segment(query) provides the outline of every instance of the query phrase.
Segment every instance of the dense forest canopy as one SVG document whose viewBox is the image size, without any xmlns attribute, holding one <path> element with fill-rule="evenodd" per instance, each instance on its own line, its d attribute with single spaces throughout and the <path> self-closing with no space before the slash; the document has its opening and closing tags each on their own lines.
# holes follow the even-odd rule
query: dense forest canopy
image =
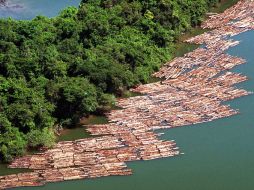
<svg viewBox="0 0 254 190">
<path fill-rule="evenodd" d="M 83 0 L 79 8 L 70 7 L 64 10 L 56 18 L 50 18 L 39 16 L 30 21 L 18 21 L 11 19 L 0 19 L 0 26 L 0 156 L 2 161 L 10 161 L 13 157 L 24 154 L 28 147 L 52 146 L 55 140 L 53 129 L 56 124 L 67 126 L 79 121 L 80 117 L 96 111 L 105 109 L 114 103 L 114 97 L 120 95 L 127 89 L 140 83 L 146 83 L 151 73 L 159 69 L 160 65 L 170 59 L 174 48 L 174 43 L 179 35 L 191 27 L 199 25 L 203 18 L 204 13 L 212 6 L 216 5 L 220 0 Z"/>
</svg>

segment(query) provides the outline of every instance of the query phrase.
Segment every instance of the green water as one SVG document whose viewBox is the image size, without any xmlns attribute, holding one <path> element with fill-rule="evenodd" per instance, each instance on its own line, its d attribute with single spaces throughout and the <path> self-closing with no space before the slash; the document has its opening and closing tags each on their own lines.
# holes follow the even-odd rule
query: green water
<svg viewBox="0 0 254 190">
<path fill-rule="evenodd" d="M 27 169 L 9 169 L 7 168 L 7 164 L 0 164 L 0 176 L 3 175 L 9 175 L 15 173 L 28 172 L 31 170 Z"/>
<path fill-rule="evenodd" d="M 254 190 L 254 182 L 253 178 L 254 172 L 254 150 L 253 146 L 254 142 L 254 121 L 253 117 L 254 99 L 254 94 L 246 97 L 241 98 L 228 102 L 233 108 L 240 110 L 241 114 L 207 123 L 172 129 L 163 131 L 166 134 L 161 138 L 166 139 L 175 139 L 178 145 L 185 154 L 185 155 L 173 158 L 169 158 L 150 161 L 143 161 L 128 163 L 129 167 L 133 169 L 135 175 L 124 177 L 110 177 L 91 180 L 86 180 L 70 181 L 59 183 L 54 183 L 41 187 L 31 189 L 56 190 L 57 189 L 66 190 L 70 189 L 81 190 L 85 189 L 92 190 L 131 190 L 152 190 L 156 189 L 161 190 L 166 190 L 170 189 L 175 190 Z M 251 91 L 254 90 L 254 81 L 253 77 L 254 69 L 254 42 L 254 31 L 244 33 L 234 38 L 241 41 L 241 44 L 229 50 L 230 54 L 242 57 L 247 60 L 247 64 L 235 68 L 234 71 L 247 75 L 250 79 L 249 81 L 238 85 L 238 86 Z M 18 188 L 21 189 L 28 189 L 30 188 Z"/>
<path fill-rule="evenodd" d="M 210 12 L 214 12 L 218 13 L 222 12 L 226 9 L 230 7 L 234 4 L 238 2 L 238 0 L 221 0 L 221 2 L 219 6 L 211 9 Z"/>
<path fill-rule="evenodd" d="M 241 114 L 233 117 L 217 120 L 213 122 L 184 127 L 163 131 L 166 134 L 161 138 L 166 139 L 175 139 L 182 152 L 186 154 L 179 157 L 162 159 L 150 161 L 144 161 L 128 163 L 128 165 L 134 172 L 133 176 L 121 177 L 109 177 L 90 180 L 82 180 L 48 184 L 44 187 L 32 188 L 18 188 L 26 190 L 31 189 L 56 190 L 81 190 L 85 189 L 90 190 L 156 190 L 226 190 L 254 190 L 254 180 L 252 179 L 254 174 L 254 151 L 253 147 L 254 141 L 254 119 L 252 110 L 254 107 L 254 95 L 228 102 L 232 107 L 240 110 Z M 64 7 L 71 5 L 78 6 L 79 0 L 9 0 L 15 3 L 21 3 L 25 6 L 23 10 L 15 10 L 7 11 L 0 8 L 0 17 L 12 16 L 17 19 L 30 19 L 39 14 L 45 14 L 50 17 L 55 15 Z M 234 71 L 243 73 L 249 77 L 250 81 L 237 85 L 247 90 L 254 91 L 254 81 L 253 77 L 254 69 L 254 32 L 247 32 L 234 38 L 242 41 L 240 45 L 229 50 L 230 54 L 242 57 L 247 59 L 248 63 L 237 67 Z M 80 127 L 73 130 L 68 131 L 60 137 L 60 140 L 72 140 L 78 138 L 82 138 L 88 135 L 84 133 L 84 128 Z M 188 51 L 192 50 L 196 46 L 190 46 L 186 47 L 183 43 L 179 48 L 176 57 Z M 17 172 L 17 170 L 6 170 L 6 165 L 0 165 L 0 175 L 4 175 Z M 95 118 L 90 123 L 99 121 L 105 122 L 103 118 Z M 228 1 L 231 3 L 236 0 Z"/>
<path fill-rule="evenodd" d="M 84 138 L 91 137 L 89 133 L 84 129 L 86 129 L 86 125 L 103 124 L 107 123 L 108 122 L 106 117 L 103 116 L 91 115 L 89 117 L 82 120 L 79 125 L 74 128 L 66 129 L 64 129 L 64 130 L 60 136 L 58 137 L 58 141 L 71 141 Z"/>
</svg>

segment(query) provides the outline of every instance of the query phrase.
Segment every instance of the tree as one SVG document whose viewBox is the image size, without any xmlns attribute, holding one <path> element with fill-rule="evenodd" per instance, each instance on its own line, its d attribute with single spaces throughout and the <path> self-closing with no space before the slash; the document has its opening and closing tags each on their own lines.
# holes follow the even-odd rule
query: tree
<svg viewBox="0 0 254 190">
<path fill-rule="evenodd" d="M 33 130 L 27 134 L 28 145 L 31 147 L 35 147 L 34 148 L 43 146 L 48 148 L 52 147 L 55 143 L 56 138 L 54 133 L 52 129 L 48 128 L 44 128 L 41 130 Z"/>
<path fill-rule="evenodd" d="M 49 99 L 57 105 L 57 107 L 54 114 L 62 123 L 69 124 L 73 123 L 73 121 L 77 122 L 78 119 L 83 115 L 95 111 L 98 105 L 97 100 L 97 93 L 95 87 L 89 83 L 87 79 L 79 77 L 72 77 L 70 78 L 66 78 L 60 80 L 55 83 L 49 83 L 47 90 L 47 95 Z"/>
<path fill-rule="evenodd" d="M 14 158 L 12 157 L 23 155 L 25 152 L 26 145 L 27 143 L 24 137 L 24 135 L 18 131 L 18 129 L 13 127 L 6 117 L 6 116 L 0 113 L 0 132 L 1 130 L 0 139 L 0 152 L 1 158 L 5 161 L 10 161 Z"/>
<path fill-rule="evenodd" d="M 23 154 L 27 148 L 45 146 L 49 147 L 53 145 L 55 140 L 53 131 L 54 125 L 59 124 L 66 126 L 74 125 L 78 122 L 80 117 L 96 112 L 105 111 L 114 105 L 115 97 L 123 95 L 130 88 L 140 83 L 145 83 L 149 81 L 151 73 L 158 70 L 160 66 L 171 58 L 175 49 L 175 42 L 180 34 L 194 26 L 199 25 L 203 18 L 204 13 L 211 7 L 216 5 L 220 0 L 83 0 L 79 8 L 69 7 L 64 10 L 55 18 L 49 18 L 42 16 L 38 16 L 31 20 L 16 21 L 11 19 L 0 19 L 0 135 L 0 155 L 2 160 L 9 161 L 14 157 Z"/>
</svg>

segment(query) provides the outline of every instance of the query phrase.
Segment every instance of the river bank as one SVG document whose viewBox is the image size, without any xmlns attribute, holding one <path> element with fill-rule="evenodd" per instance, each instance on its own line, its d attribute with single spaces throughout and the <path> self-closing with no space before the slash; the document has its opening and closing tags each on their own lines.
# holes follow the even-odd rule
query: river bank
<svg viewBox="0 0 254 190">
<path fill-rule="evenodd" d="M 114 124 L 92 126 L 87 130 L 96 135 L 112 134 L 112 138 L 101 140 L 106 142 L 110 139 L 112 140 L 119 135 L 122 140 L 118 141 L 119 143 L 124 142 L 127 147 L 137 149 L 140 153 L 133 157 L 134 160 L 139 159 L 145 160 L 169 156 L 179 154 L 170 144 L 161 146 L 162 141 L 158 140 L 153 134 L 147 131 L 156 129 L 169 128 L 208 121 L 237 114 L 238 112 L 225 105 L 221 105 L 220 102 L 230 100 L 245 95 L 249 95 L 247 91 L 230 87 L 235 84 L 246 80 L 246 77 L 232 73 L 226 73 L 218 77 L 218 74 L 239 64 L 243 64 L 244 60 L 224 54 L 224 51 L 230 47 L 238 44 L 237 42 L 226 40 L 225 30 L 230 35 L 235 35 L 252 28 L 251 12 L 242 13 L 240 9 L 251 10 L 253 5 L 244 2 L 239 3 L 237 7 L 232 8 L 228 14 L 220 16 L 221 23 L 228 23 L 227 26 L 221 27 L 217 30 L 193 38 L 189 41 L 201 43 L 202 39 L 207 44 L 205 48 L 200 48 L 190 53 L 185 55 L 182 59 L 191 59 L 198 67 L 188 72 L 182 72 L 182 69 L 190 69 L 194 65 L 181 64 L 174 68 L 173 62 L 182 58 L 179 58 L 165 65 L 156 75 L 167 78 L 169 75 L 168 81 L 164 81 L 163 84 L 156 83 L 147 85 L 142 85 L 134 90 L 147 94 L 146 96 L 131 98 L 119 101 L 119 106 L 126 108 L 123 110 L 112 111 L 108 117 Z M 13 163 L 14 167 L 27 166 L 31 168 L 38 167 L 30 158 L 25 158 Z M 217 18 L 212 19 L 207 22 L 207 26 L 218 25 Z M 243 18 L 239 22 L 229 23 L 227 18 Z M 53 164 L 62 163 L 66 167 L 64 160 L 53 160 Z M 55 171 L 60 173 L 68 178 L 69 173 L 65 174 L 60 169 Z M 119 160 L 119 152 L 111 152 L 111 156 L 116 155 Z M 49 180 L 46 173 L 42 173 L 43 179 Z M 77 166 L 74 161 L 64 159 L 72 165 L 72 163 Z M 85 172 L 77 168 L 71 168 L 77 172 Z M 82 178 L 87 178 L 81 174 L 73 177 Z M 127 135 L 133 135 L 137 138 L 135 141 Z M 35 171 L 33 180 L 37 180 L 37 175 Z M 191 86 L 185 84 L 187 79 Z M 189 91 L 195 89 L 196 94 Z M 88 170 L 93 173 L 93 167 Z M 113 162 L 107 160 L 108 165 Z M 126 161 L 130 160 L 129 154 Z M 121 150 L 117 144 L 117 150 Z M 199 57 L 204 55 L 203 60 Z M 172 94 L 175 90 L 177 95 Z M 49 171 L 46 166 L 45 172 Z M 47 165 L 47 158 L 44 163 Z M 218 63 L 213 61 L 218 59 Z M 199 106 L 195 105 L 198 101 Z M 62 180 L 61 177 L 56 180 Z M 121 130 L 125 129 L 126 133 Z M 230 30 L 226 27 L 230 26 Z M 145 106 L 143 110 L 141 106 Z M 164 118 L 163 122 L 160 118 Z M 75 143 L 81 142 L 77 140 Z M 95 150 L 97 154 L 101 154 Z M 92 174 L 88 174 L 88 178 Z M 63 151 L 66 151 L 63 146 Z M 129 174 L 129 169 L 126 173 Z M 177 77 L 177 79 L 170 79 Z M 112 158 L 114 163 L 116 161 Z M 169 106 L 163 106 L 164 104 Z M 87 146 L 85 145 L 85 151 Z"/>
<path fill-rule="evenodd" d="M 65 140 L 63 139 L 68 140 L 73 140 L 75 139 L 87 137 L 87 134 L 84 133 L 79 133 L 83 131 L 85 131 L 81 128 L 77 128 L 77 131 L 76 129 L 74 130 L 67 130 L 64 136 L 66 136 L 62 139 Z M 183 53 L 185 53 L 185 52 L 190 50 L 187 46 L 183 45 L 182 47 L 184 47 L 183 49 Z M 178 48 L 177 52 L 180 52 Z M 73 135 L 71 134 L 73 131 Z M 197 46 L 193 47 L 196 48 L 196 47 Z M 191 44 L 190 46 L 192 46 Z M 186 50 L 185 48 L 186 46 Z M 84 134 L 84 136 L 82 135 Z"/>
<path fill-rule="evenodd" d="M 208 29 L 204 29 L 200 27 L 195 27 L 180 36 L 179 37 L 175 45 L 175 50 L 172 59 L 176 57 L 180 57 L 187 53 L 192 51 L 198 48 L 200 46 L 199 45 L 192 43 L 188 43 L 184 41 L 194 36 L 196 36 L 208 31 L 210 30 Z M 85 133 L 78 133 L 81 132 L 85 132 L 81 125 L 98 124 L 106 124 L 108 119 L 104 116 L 98 115 L 92 115 L 92 121 L 90 117 L 86 119 L 82 120 L 86 123 L 81 123 L 76 127 L 78 128 L 67 129 L 63 131 L 63 135 L 64 137 L 59 136 L 59 140 L 75 140 L 77 139 L 89 137 L 89 134 Z M 210 12 L 216 13 L 220 13 L 237 3 L 238 0 L 222 0 L 218 5 L 218 6 L 211 9 Z M 138 93 L 138 92 L 126 91 L 122 97 L 120 98 L 127 98 L 140 95 L 142 94 Z M 152 76 L 151 76 L 149 80 L 149 83 L 157 82 L 161 80 L 162 79 Z M 206 20 L 208 17 L 207 15 Z M 70 138 L 67 137 L 70 136 Z"/>
</svg>

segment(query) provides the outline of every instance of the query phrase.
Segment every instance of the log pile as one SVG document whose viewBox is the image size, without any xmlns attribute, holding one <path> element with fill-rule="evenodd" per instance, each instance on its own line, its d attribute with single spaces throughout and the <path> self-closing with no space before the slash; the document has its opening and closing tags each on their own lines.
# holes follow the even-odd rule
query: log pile
<svg viewBox="0 0 254 190">
<path fill-rule="evenodd" d="M 56 182 L 68 180 L 92 178 L 114 175 L 129 175 L 132 173 L 130 169 L 128 169 L 125 163 L 126 161 L 143 160 L 147 160 L 178 155 L 179 153 L 173 141 L 163 141 L 158 139 L 155 133 L 143 130 L 136 130 L 132 132 L 127 129 L 121 129 L 121 126 L 114 124 L 110 125 L 99 125 L 91 126 L 87 129 L 95 135 L 105 135 L 101 137 L 90 138 L 73 141 L 68 141 L 60 142 L 52 149 L 50 149 L 42 153 L 31 155 L 16 159 L 9 167 L 12 168 L 26 168 L 33 169 L 35 172 L 14 175 L 4 176 L 0 178 L 1 189 L 19 186 L 37 186 L 42 185 L 48 182 Z M 137 123 L 136 127 L 141 127 Z"/>
<path fill-rule="evenodd" d="M 239 0 L 238 3 L 224 11 L 223 13 L 210 16 L 211 17 L 202 24 L 202 28 L 209 28 L 211 29 L 224 27 L 222 26 L 232 23 L 232 21 L 238 21 L 236 20 L 242 21 L 247 18 L 251 16 L 253 20 L 253 18 L 254 2 L 251 0 Z"/>
<path fill-rule="evenodd" d="M 131 90 L 144 95 L 123 99 L 119 99 L 117 104 L 124 109 L 113 110 L 107 114 L 110 124 L 87 126 L 87 130 L 94 137 L 72 141 L 59 142 L 54 147 L 43 152 L 18 158 L 9 165 L 10 168 L 26 168 L 34 171 L 0 177 L 0 189 L 24 186 L 39 186 L 49 182 L 54 182 L 79 179 L 85 179 L 116 175 L 129 175 L 133 172 L 127 168 L 126 162 L 131 161 L 155 159 L 174 156 L 181 154 L 174 141 L 161 140 L 155 130 L 177 127 L 210 121 L 234 115 L 239 112 L 222 103 L 251 93 L 241 89 L 237 89 L 234 85 L 247 80 L 246 76 L 228 71 L 234 67 L 245 63 L 244 59 L 225 54 L 225 50 L 240 43 L 227 38 L 246 31 L 254 29 L 254 1 L 240 0 L 237 4 L 221 14 L 212 15 L 207 21 L 202 24 L 202 28 L 213 28 L 213 30 L 187 40 L 190 43 L 203 44 L 203 46 L 193 51 L 166 63 L 154 76 L 165 79 L 164 81 L 139 86 Z"/>
</svg>

